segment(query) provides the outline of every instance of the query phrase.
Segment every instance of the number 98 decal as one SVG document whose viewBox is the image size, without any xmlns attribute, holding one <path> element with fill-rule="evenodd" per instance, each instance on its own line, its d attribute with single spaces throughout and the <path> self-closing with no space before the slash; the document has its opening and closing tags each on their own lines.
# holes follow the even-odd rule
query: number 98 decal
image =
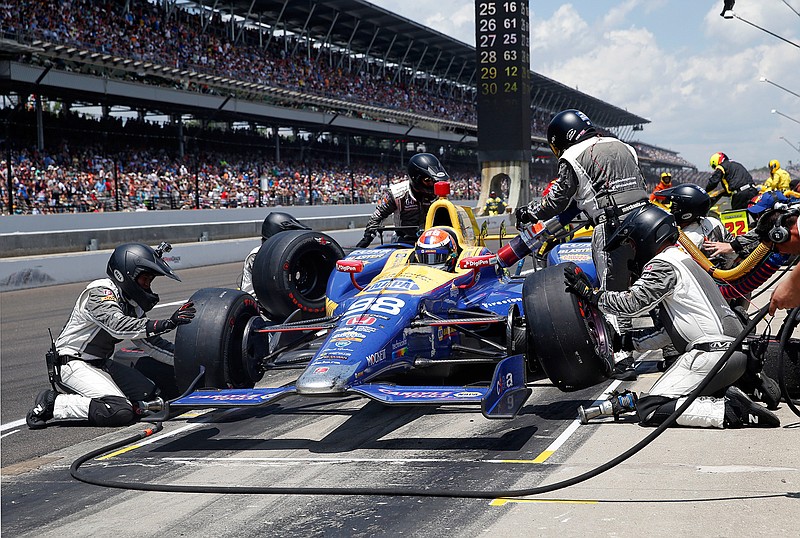
<svg viewBox="0 0 800 538">
<path fill-rule="evenodd" d="M 356 300 L 347 310 L 347 314 L 359 312 L 368 310 L 390 315 L 400 315 L 401 309 L 405 306 L 405 302 L 401 299 L 393 297 L 385 297 L 381 296 L 376 298 L 368 297 Z"/>
</svg>

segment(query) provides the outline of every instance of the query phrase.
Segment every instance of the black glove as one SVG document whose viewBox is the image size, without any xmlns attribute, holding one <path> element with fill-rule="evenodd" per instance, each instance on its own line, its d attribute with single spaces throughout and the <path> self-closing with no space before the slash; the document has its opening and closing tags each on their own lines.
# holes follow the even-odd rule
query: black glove
<svg viewBox="0 0 800 538">
<path fill-rule="evenodd" d="M 151 335 L 156 334 L 162 334 L 173 330 L 179 325 L 188 324 L 195 317 L 196 311 L 193 302 L 189 301 L 176 310 L 169 319 L 163 320 L 152 320 L 148 321 L 148 328 L 147 332 Z"/>
<path fill-rule="evenodd" d="M 582 271 L 578 268 L 572 268 L 569 266 L 564 269 L 565 279 L 566 291 L 572 293 L 588 302 L 594 306 L 597 305 L 599 298 L 602 294 L 602 290 L 594 289 L 589 286 L 582 276 Z"/>
<path fill-rule="evenodd" d="M 515 212 L 516 226 L 519 229 L 522 225 L 527 224 L 535 224 L 539 220 L 527 204 L 522 206 L 517 208 Z"/>
<path fill-rule="evenodd" d="M 375 233 L 369 230 L 366 230 L 364 236 L 356 245 L 357 248 L 367 248 L 371 243 L 374 237 Z"/>
</svg>

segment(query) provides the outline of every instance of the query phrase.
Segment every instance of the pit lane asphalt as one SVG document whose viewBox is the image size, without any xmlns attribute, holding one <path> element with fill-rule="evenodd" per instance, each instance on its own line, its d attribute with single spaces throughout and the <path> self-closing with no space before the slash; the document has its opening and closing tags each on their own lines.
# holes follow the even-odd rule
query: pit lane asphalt
<svg viewBox="0 0 800 538">
<path fill-rule="evenodd" d="M 531 486 L 541 483 L 553 467 L 533 463 L 573 421 L 577 405 L 595 399 L 603 389 L 598 387 L 564 395 L 543 379 L 531 381 L 534 392 L 517 419 L 510 421 L 488 421 L 477 411 L 450 408 L 388 407 L 363 399 L 308 399 L 291 397 L 266 408 L 219 411 L 169 421 L 152 442 L 105 460 L 85 464 L 93 476 L 142 481 L 191 484 L 333 486 L 405 485 L 480 489 Z M 141 425 L 127 428 L 53 427 L 33 432 L 23 425 L 8 427 L 23 419 L 37 392 L 48 387 L 43 356 L 49 344 L 46 327 L 58 333 L 84 283 L 2 293 L 0 315 L 2 322 L 2 529 L 16 536 L 92 535 L 102 528 L 102 535 L 145 536 L 177 533 L 187 535 L 257 535 L 267 532 L 279 535 L 310 536 L 375 535 L 389 528 L 398 533 L 446 536 L 485 528 L 487 513 L 476 508 L 487 502 L 440 499 L 422 502 L 415 498 L 268 497 L 141 493 L 101 488 L 77 482 L 69 476 L 68 467 L 79 455 L 140 430 Z M 240 263 L 181 270 L 182 284 L 165 279 L 153 285 L 163 304 L 179 303 L 200 287 L 234 286 Z M 562 462 L 588 434 L 577 432 L 547 462 Z M 296 372 L 280 371 L 262 380 L 273 387 L 294 379 Z M 164 306 L 152 313 L 167 315 L 172 308 Z"/>
</svg>

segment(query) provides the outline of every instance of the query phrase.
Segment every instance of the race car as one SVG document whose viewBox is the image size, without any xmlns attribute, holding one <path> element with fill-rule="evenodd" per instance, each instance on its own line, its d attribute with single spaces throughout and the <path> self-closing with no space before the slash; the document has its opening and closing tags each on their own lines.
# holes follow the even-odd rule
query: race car
<svg viewBox="0 0 800 538">
<path fill-rule="evenodd" d="M 172 402 L 172 407 L 212 407 L 264 405 L 286 396 L 325 396 L 360 395 L 386 404 L 479 405 L 487 418 L 512 418 L 531 393 L 526 383 L 527 372 L 542 371 L 560 390 L 572 391 L 601 382 L 610 375 L 613 367 L 612 333 L 601 313 L 564 289 L 564 264 L 551 265 L 526 275 L 514 275 L 499 265 L 496 255 L 486 246 L 470 208 L 457 206 L 446 198 L 450 188 L 446 183 L 435 186 L 439 198 L 430 206 L 424 229 L 439 228 L 451 233 L 457 245 L 457 263 L 450 271 L 419 263 L 410 245 L 390 244 L 347 253 L 328 234 L 304 230 L 283 231 L 268 239 L 257 253 L 253 269 L 253 284 L 259 301 L 245 292 L 220 288 L 201 289 L 191 297 L 198 312 L 193 323 L 178 327 L 175 343 L 175 371 L 179 390 L 188 390 L 204 367 L 203 387 Z M 306 365 L 294 383 L 279 387 L 253 388 L 268 370 L 299 363 Z M 590 278 L 594 275 L 589 244 L 565 247 L 563 255 L 584 265 Z M 477 375 L 455 386 L 445 383 L 457 374 L 459 380 Z"/>
</svg>

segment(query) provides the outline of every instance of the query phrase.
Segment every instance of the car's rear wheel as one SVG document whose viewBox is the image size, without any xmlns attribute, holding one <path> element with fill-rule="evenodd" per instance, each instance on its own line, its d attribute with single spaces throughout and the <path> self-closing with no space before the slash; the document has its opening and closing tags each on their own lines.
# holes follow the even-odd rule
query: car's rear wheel
<svg viewBox="0 0 800 538">
<path fill-rule="evenodd" d="M 307 317 L 319 317 L 325 314 L 325 294 L 329 276 L 335 269 L 336 261 L 344 257 L 344 252 L 337 242 L 329 236 L 320 232 L 291 230 L 279 233 L 273 236 L 262 245 L 254 260 L 253 273 L 254 290 L 262 308 L 270 319 L 277 322 L 282 321 L 299 308 Z"/>
<path fill-rule="evenodd" d="M 180 391 L 185 391 L 197 375 L 201 365 L 206 368 L 203 386 L 217 388 L 253 388 L 255 381 L 243 364 L 242 345 L 245 329 L 252 318 L 259 315 L 255 300 L 248 294 L 237 290 L 218 288 L 206 288 L 197 291 L 190 299 L 194 303 L 197 313 L 192 323 L 178 326 L 175 339 L 175 377 Z"/>
<path fill-rule="evenodd" d="M 576 390 L 601 382 L 611 374 L 613 366 L 612 332 L 602 314 L 594 307 L 565 290 L 564 279 L 564 267 L 576 268 L 575 264 L 570 263 L 547 267 L 528 275 L 523 286 L 524 308 L 528 331 L 528 360 L 538 360 L 548 378 L 562 391 Z"/>
</svg>

